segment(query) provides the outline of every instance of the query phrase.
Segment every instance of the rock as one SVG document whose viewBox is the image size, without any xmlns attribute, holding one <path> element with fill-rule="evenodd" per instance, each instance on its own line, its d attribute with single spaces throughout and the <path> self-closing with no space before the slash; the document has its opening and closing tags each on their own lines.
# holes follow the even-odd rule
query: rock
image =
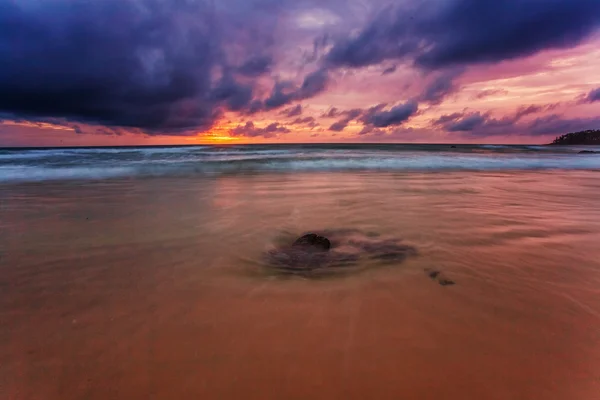
<svg viewBox="0 0 600 400">
<path fill-rule="evenodd" d="M 426 267 L 425 272 L 432 280 L 437 280 L 438 283 L 442 286 L 446 286 L 455 285 L 455 282 L 447 278 L 441 271 L 435 270 Z"/>
<path fill-rule="evenodd" d="M 299 238 L 293 243 L 292 247 L 300 247 L 305 250 L 320 251 L 328 251 L 331 247 L 331 242 L 326 237 L 318 235 L 313 233 L 309 233 Z"/>
<path fill-rule="evenodd" d="M 437 277 L 440 273 L 440 271 L 428 271 L 427 273 L 429 277 L 433 279 L 437 278 Z"/>
<path fill-rule="evenodd" d="M 457 147 L 458 146 L 453 146 L 455 145 L 451 146 L 451 148 L 456 149 Z"/>
<path fill-rule="evenodd" d="M 413 247 L 402 243 L 399 239 L 390 238 L 382 239 L 378 233 L 370 232 L 364 232 L 354 229 L 339 229 L 333 230 L 314 231 L 304 235 L 292 242 L 282 241 L 273 248 L 263 253 L 266 266 L 287 273 L 311 276 L 315 273 L 330 271 L 331 272 L 346 270 L 350 267 L 371 267 L 384 264 L 399 264 L 411 256 L 417 255 L 417 250 Z M 363 260 L 372 260 L 368 263 L 362 263 Z"/>
<path fill-rule="evenodd" d="M 438 280 L 438 283 L 443 286 L 454 285 L 455 283 L 454 281 L 447 279 L 442 279 Z"/>
<path fill-rule="evenodd" d="M 596 151 L 584 150 L 582 151 L 581 151 L 577 154 L 597 154 L 597 152 Z"/>
</svg>

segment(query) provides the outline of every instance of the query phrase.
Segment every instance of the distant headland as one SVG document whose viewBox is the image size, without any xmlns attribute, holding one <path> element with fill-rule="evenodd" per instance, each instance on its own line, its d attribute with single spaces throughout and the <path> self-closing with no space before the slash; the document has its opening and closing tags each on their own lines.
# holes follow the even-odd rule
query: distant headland
<svg viewBox="0 0 600 400">
<path fill-rule="evenodd" d="M 588 130 L 579 132 L 569 133 L 556 138 L 550 145 L 600 145 L 600 130 Z"/>
</svg>

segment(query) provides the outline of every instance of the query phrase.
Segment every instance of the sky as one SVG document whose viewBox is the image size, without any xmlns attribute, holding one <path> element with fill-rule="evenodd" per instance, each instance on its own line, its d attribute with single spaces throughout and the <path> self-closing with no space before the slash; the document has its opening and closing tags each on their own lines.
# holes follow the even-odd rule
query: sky
<svg viewBox="0 0 600 400">
<path fill-rule="evenodd" d="M 171 0 L 0 0 L 0 146 L 66 146 L 338 142 L 456 143 L 547 143 L 560 134 L 600 127 L 600 0 Z"/>
</svg>

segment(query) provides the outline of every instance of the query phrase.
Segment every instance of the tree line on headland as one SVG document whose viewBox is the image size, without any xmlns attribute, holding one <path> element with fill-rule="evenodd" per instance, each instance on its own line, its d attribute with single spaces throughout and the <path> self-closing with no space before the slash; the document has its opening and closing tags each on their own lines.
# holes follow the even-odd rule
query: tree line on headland
<svg viewBox="0 0 600 400">
<path fill-rule="evenodd" d="M 570 133 L 557 137 L 550 145 L 600 145 L 600 130 L 587 130 L 585 131 Z"/>
</svg>

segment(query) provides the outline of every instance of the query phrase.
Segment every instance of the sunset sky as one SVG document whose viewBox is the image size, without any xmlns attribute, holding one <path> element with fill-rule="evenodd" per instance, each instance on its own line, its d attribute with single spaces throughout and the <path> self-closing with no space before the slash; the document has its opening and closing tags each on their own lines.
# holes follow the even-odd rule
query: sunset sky
<svg viewBox="0 0 600 400">
<path fill-rule="evenodd" d="M 586 129 L 600 129 L 600 0 L 585 0 L 213 0 L 0 0 L 0 146 L 43 146 L 230 143 L 367 142 L 474 143 L 547 143 L 559 134 Z"/>
</svg>

